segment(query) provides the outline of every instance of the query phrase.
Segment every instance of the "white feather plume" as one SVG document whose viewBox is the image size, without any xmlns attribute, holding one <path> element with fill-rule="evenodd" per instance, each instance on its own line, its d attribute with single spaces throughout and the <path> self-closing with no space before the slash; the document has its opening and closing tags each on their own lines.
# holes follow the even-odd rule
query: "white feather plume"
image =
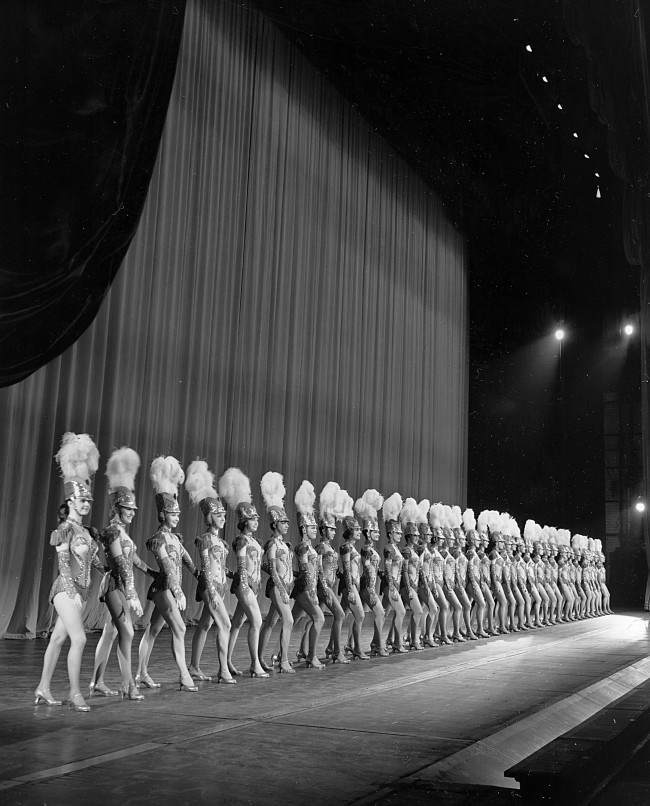
<svg viewBox="0 0 650 806">
<path fill-rule="evenodd" d="M 395 521 L 399 520 L 399 515 L 403 504 L 401 495 L 397 492 L 396 492 L 383 501 L 382 512 L 384 522 L 391 521 Z"/>
<path fill-rule="evenodd" d="M 433 504 L 430 508 L 429 513 L 429 522 L 432 528 L 439 528 L 443 526 L 443 505 L 439 502 Z"/>
<path fill-rule="evenodd" d="M 210 471 L 206 462 L 201 460 L 192 461 L 187 469 L 185 487 L 192 503 L 197 504 L 205 498 L 217 498 L 217 493 L 214 484 L 214 474 Z"/>
<path fill-rule="evenodd" d="M 476 530 L 476 520 L 474 512 L 472 508 L 468 508 L 463 512 L 462 519 L 463 527 L 466 532 L 472 530 Z"/>
<path fill-rule="evenodd" d="M 88 434 L 76 434 L 72 432 L 65 432 L 62 438 L 60 448 L 55 457 L 60 467 L 61 474 L 64 481 L 76 479 L 88 482 L 97 470 L 99 462 L 99 452 L 94 442 Z"/>
<path fill-rule="evenodd" d="M 354 512 L 353 507 L 354 501 L 346 490 L 339 489 L 336 494 L 334 514 L 337 519 L 341 519 L 347 517 L 354 517 Z"/>
<path fill-rule="evenodd" d="M 427 499 L 422 499 L 418 504 L 421 514 L 422 518 L 421 522 L 423 523 L 427 522 L 429 512 L 430 508 L 430 501 Z"/>
<path fill-rule="evenodd" d="M 420 518 L 420 511 L 417 503 L 415 499 L 411 497 L 407 497 L 404 502 L 400 514 L 400 520 L 403 526 L 408 523 L 418 523 Z"/>
<path fill-rule="evenodd" d="M 314 507 L 316 496 L 313 484 L 307 480 L 303 480 L 295 494 L 294 499 L 297 511 L 303 515 L 309 515 L 313 514 Z"/>
<path fill-rule="evenodd" d="M 336 496 L 340 489 L 338 482 L 330 481 L 325 484 L 320 493 L 319 500 L 319 512 L 321 518 L 331 517 L 335 517 L 336 501 Z"/>
<path fill-rule="evenodd" d="M 489 526 L 489 521 L 490 511 L 486 509 L 480 512 L 477 521 L 478 528 L 480 532 L 487 533 Z"/>
<path fill-rule="evenodd" d="M 376 517 L 376 510 L 366 501 L 364 497 L 359 497 L 354 504 L 354 510 L 358 517 L 363 520 Z"/>
<path fill-rule="evenodd" d="M 260 487 L 263 499 L 267 509 L 271 507 L 283 507 L 286 493 L 282 474 L 272 471 L 268 471 L 262 477 L 260 481 Z"/>
<path fill-rule="evenodd" d="M 183 483 L 185 476 L 183 469 L 177 459 L 172 456 L 161 456 L 154 459 L 151 464 L 150 471 L 150 477 L 155 493 L 177 494 L 178 486 Z"/>
<path fill-rule="evenodd" d="M 132 491 L 135 489 L 135 478 L 140 466 L 140 458 L 136 451 L 128 447 L 122 447 L 113 451 L 107 462 L 105 474 L 108 480 L 109 490 L 113 490 L 119 487 L 124 487 Z"/>
<path fill-rule="evenodd" d="M 383 496 L 379 493 L 376 489 L 370 488 L 363 493 L 362 498 L 368 505 L 374 509 L 376 514 L 380 510 L 383 504 L 384 500 Z"/>
<path fill-rule="evenodd" d="M 231 467 L 225 471 L 218 481 L 218 488 L 220 496 L 225 500 L 228 506 L 234 508 L 241 503 L 252 503 L 252 493 L 249 479 L 238 467 Z"/>
<path fill-rule="evenodd" d="M 531 519 L 527 519 L 524 526 L 524 537 L 527 541 L 534 542 L 536 534 L 535 521 Z"/>
</svg>

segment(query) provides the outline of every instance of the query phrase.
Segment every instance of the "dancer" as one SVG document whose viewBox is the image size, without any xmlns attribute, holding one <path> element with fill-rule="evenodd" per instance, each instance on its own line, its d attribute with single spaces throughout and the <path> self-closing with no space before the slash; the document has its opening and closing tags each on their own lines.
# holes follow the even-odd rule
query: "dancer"
<svg viewBox="0 0 650 806">
<path fill-rule="evenodd" d="M 423 646 L 432 647 L 436 646 L 434 634 L 439 618 L 440 610 L 434 594 L 434 580 L 432 562 L 431 544 L 433 532 L 428 521 L 428 516 L 430 508 L 430 500 L 424 499 L 417 504 L 420 511 L 420 519 L 418 526 L 420 537 L 420 544 L 416 549 L 420 557 L 420 563 L 418 583 L 418 594 L 421 604 L 427 608 L 426 616 L 423 620 L 422 639 Z"/>
<path fill-rule="evenodd" d="M 279 666 L 280 672 L 295 674 L 289 659 L 289 644 L 294 621 L 292 613 L 290 593 L 293 586 L 293 552 L 291 546 L 285 539 L 289 529 L 289 521 L 284 506 L 285 489 L 282 474 L 270 471 L 263 475 L 260 483 L 262 496 L 269 516 L 269 523 L 272 534 L 265 546 L 261 568 L 269 575 L 266 587 L 266 595 L 271 602 L 261 627 L 258 651 L 261 666 L 267 674 L 273 668 L 265 663 L 264 656 L 270 635 L 277 620 L 281 619 Z"/>
<path fill-rule="evenodd" d="M 159 528 L 145 545 L 153 554 L 161 571 L 149 590 L 148 597 L 155 605 L 148 625 L 141 639 L 139 647 L 139 665 L 135 683 L 150 688 L 161 687 L 149 675 L 148 666 L 155 641 L 165 622 L 170 627 L 172 652 L 179 671 L 179 691 L 198 692 L 187 667 L 185 657 L 185 636 L 186 628 L 181 613 L 186 607 L 186 599 L 182 589 L 182 569 L 184 563 L 194 576 L 198 576 L 198 571 L 183 545 L 181 535 L 173 531 L 178 525 L 180 513 L 177 497 L 178 486 L 183 483 L 185 475 L 177 459 L 171 456 L 160 456 L 153 460 L 150 469 L 150 477 L 154 491 L 159 523 Z"/>
<path fill-rule="evenodd" d="M 453 627 L 452 640 L 459 642 L 466 641 L 460 630 L 460 619 L 462 612 L 462 606 L 456 595 L 455 591 L 457 580 L 457 568 L 456 559 L 449 550 L 454 543 L 454 537 L 451 527 L 454 518 L 450 505 L 442 505 L 442 516 L 441 520 L 443 536 L 439 544 L 440 553 L 444 561 L 443 572 L 443 591 L 452 611 L 452 623 Z"/>
<path fill-rule="evenodd" d="M 316 521 L 314 515 L 315 492 L 312 484 L 304 479 L 294 497 L 301 540 L 296 549 L 298 571 L 291 596 L 295 599 L 293 614 L 295 622 L 303 613 L 308 616 L 309 622 L 304 632 L 299 655 L 304 657 L 307 668 L 322 669 L 325 667 L 317 657 L 317 644 L 325 619 L 320 606 L 317 587 L 320 562 L 320 557 L 312 544 L 317 534 Z"/>
<path fill-rule="evenodd" d="M 540 612 L 543 626 L 551 626 L 551 601 L 549 597 L 545 583 L 546 570 L 544 560 L 545 549 L 541 541 L 542 535 L 542 528 L 539 524 L 535 523 L 535 540 L 533 544 L 533 561 L 535 565 L 535 581 L 537 589 L 541 598 Z"/>
<path fill-rule="evenodd" d="M 482 638 L 489 637 L 484 628 L 486 603 L 481 586 L 481 559 L 477 551 L 479 540 L 476 530 L 476 520 L 473 509 L 467 508 L 462 515 L 462 522 L 466 544 L 465 556 L 467 560 L 466 573 L 466 594 L 471 606 L 476 605 L 476 621 L 477 627 L 476 636 Z"/>
<path fill-rule="evenodd" d="M 143 614 L 142 605 L 135 589 L 134 567 L 154 578 L 157 574 L 139 556 L 134 543 L 127 531 L 136 514 L 135 477 L 140 466 L 140 457 L 132 448 L 123 447 L 113 452 L 107 463 L 106 474 L 108 479 L 112 516 L 108 525 L 100 534 L 110 572 L 105 590 L 100 598 L 106 604 L 111 620 L 106 622 L 95 652 L 95 665 L 89 694 L 97 693 L 107 696 L 119 694 L 106 686 L 103 677 L 113 640 L 118 637 L 118 660 L 121 676 L 121 693 L 123 698 L 136 701 L 143 700 L 144 696 L 139 692 L 132 675 L 131 655 L 134 632 L 133 617 L 140 618 Z"/>
<path fill-rule="evenodd" d="M 376 490 L 368 488 L 355 503 L 355 512 L 361 521 L 364 544 L 361 550 L 362 568 L 360 586 L 360 594 L 362 603 L 366 605 L 373 614 L 373 638 L 371 644 L 371 656 L 385 656 L 389 654 L 386 647 L 383 633 L 385 613 L 377 591 L 377 585 L 378 575 L 381 558 L 374 546 L 379 540 L 379 528 L 376 514 L 383 504 L 383 496 Z"/>
<path fill-rule="evenodd" d="M 444 504 L 436 503 L 429 508 L 429 521 L 432 529 L 431 552 L 431 589 L 439 609 L 438 626 L 440 643 L 448 645 L 452 643 L 448 635 L 448 619 L 450 608 L 444 589 L 445 559 L 440 551 L 440 547 L 444 542 L 444 534 L 442 528 L 442 524 L 444 516 Z"/>
<path fill-rule="evenodd" d="M 602 550 L 602 542 L 599 538 L 595 540 L 596 548 L 596 556 L 597 582 L 600 588 L 602 596 L 602 607 L 604 614 L 612 614 L 611 605 L 610 606 L 611 596 L 606 581 L 605 555 Z"/>
<path fill-rule="evenodd" d="M 456 505 L 451 508 L 450 525 L 453 535 L 453 541 L 451 545 L 451 552 L 456 564 L 456 579 L 454 592 L 462 610 L 465 627 L 465 637 L 471 640 L 477 640 L 477 636 L 474 632 L 471 625 L 471 602 L 466 590 L 467 584 L 467 569 L 468 561 L 465 553 L 466 537 L 461 527 L 462 521 L 462 514 L 460 508 Z"/>
<path fill-rule="evenodd" d="M 575 613 L 576 597 L 570 581 L 570 571 L 567 559 L 568 553 L 570 550 L 570 534 L 569 530 L 561 528 L 557 530 L 558 555 L 557 559 L 558 575 L 558 586 L 562 594 L 564 603 L 562 615 L 564 621 L 572 621 L 576 618 Z"/>
<path fill-rule="evenodd" d="M 526 584 L 531 600 L 531 608 L 534 627 L 539 627 L 543 626 L 542 620 L 543 616 L 542 605 L 542 597 L 537 585 L 537 577 L 536 564 L 533 558 L 534 543 L 537 535 L 537 524 L 532 519 L 528 519 L 525 524 L 524 529 L 524 549 L 523 558 L 526 568 Z"/>
<path fill-rule="evenodd" d="M 384 523 L 386 531 L 387 544 L 384 550 L 384 571 L 381 588 L 384 610 L 388 613 L 388 607 L 392 608 L 392 619 L 389 615 L 388 640 L 391 644 L 393 653 L 406 653 L 410 651 L 404 647 L 402 640 L 405 609 L 400 593 L 400 586 L 402 579 L 402 568 L 404 561 L 403 557 L 398 546 L 402 537 L 402 530 L 399 518 L 403 503 L 399 493 L 394 493 L 384 501 L 382 509 Z"/>
<path fill-rule="evenodd" d="M 198 505 L 203 515 L 207 530 L 194 540 L 200 555 L 200 570 L 197 583 L 196 600 L 203 602 L 203 609 L 194 633 L 192 644 L 192 655 L 189 670 L 193 680 L 210 681 L 211 677 L 202 672 L 200 663 L 208 632 L 214 622 L 216 635 L 216 647 L 219 666 L 216 683 L 234 684 L 236 680 L 232 676 L 228 666 L 227 653 L 230 630 L 230 620 L 224 600 L 227 590 L 227 567 L 228 547 L 222 536 L 226 518 L 226 510 L 214 486 L 214 476 L 205 461 L 197 460 L 189 464 L 185 485 L 192 503 Z"/>
<path fill-rule="evenodd" d="M 530 629 L 534 627 L 532 619 L 532 601 L 530 593 L 528 589 L 528 576 L 526 562 L 524 558 L 525 544 L 519 526 L 515 523 L 515 534 L 513 538 L 513 583 L 522 599 L 523 603 L 523 616 L 522 629 Z"/>
<path fill-rule="evenodd" d="M 319 496 L 319 527 L 320 541 L 317 547 L 317 551 L 320 557 L 319 576 L 317 586 L 318 598 L 322 608 L 325 604 L 333 615 L 333 621 L 328 644 L 325 651 L 326 657 L 331 658 L 332 663 L 350 663 L 341 645 L 341 634 L 345 613 L 335 589 L 338 571 L 338 556 L 331 544 L 336 534 L 336 520 L 339 513 L 337 509 L 337 501 L 340 488 L 336 482 L 330 481 L 325 484 Z"/>
<path fill-rule="evenodd" d="M 64 493 L 68 511 L 67 518 L 51 533 L 50 544 L 56 548 L 59 573 L 51 588 L 49 599 L 58 615 L 44 657 L 40 681 L 34 693 L 35 704 L 62 705 L 61 701 L 53 698 L 50 690 L 51 680 L 64 642 L 69 636 L 70 644 L 67 660 L 69 683 L 69 704 L 75 711 L 86 712 L 90 710 L 80 691 L 80 666 L 86 638 L 82 617 L 83 606 L 90 588 L 92 566 L 104 570 L 97 557 L 98 546 L 90 531 L 83 526 L 83 519 L 90 511 L 93 498 L 90 489 L 90 478 L 98 468 L 99 452 L 89 435 L 67 432 L 63 436 L 60 448 L 56 456 L 64 482 Z"/>
<path fill-rule="evenodd" d="M 507 634 L 508 602 L 502 585 L 504 560 L 502 555 L 503 547 L 503 539 L 500 531 L 501 525 L 501 517 L 499 512 L 490 510 L 488 521 L 491 542 L 488 548 L 488 556 L 490 560 L 491 584 L 491 590 L 495 601 L 499 626 L 496 631 L 501 634 Z"/>
<path fill-rule="evenodd" d="M 241 533 L 233 543 L 237 558 L 237 570 L 234 575 L 230 591 L 237 597 L 237 605 L 231 621 L 231 627 L 228 645 L 228 668 L 231 674 L 236 676 L 242 673 L 233 665 L 232 656 L 240 630 L 246 619 L 249 623 L 248 635 L 247 639 L 251 663 L 249 671 L 251 678 L 268 678 L 269 674 L 261 665 L 258 652 L 259 639 L 262 621 L 257 595 L 259 590 L 261 575 L 262 548 L 255 537 L 259 524 L 259 516 L 255 507 L 252 503 L 252 495 L 249 480 L 239 468 L 228 468 L 219 480 L 218 487 L 219 493 L 229 506 L 235 509 L 238 519 L 237 528 Z"/>
<path fill-rule="evenodd" d="M 365 614 L 360 594 L 361 568 L 361 556 L 355 545 L 360 539 L 361 535 L 360 525 L 354 516 L 353 505 L 353 500 L 345 490 L 340 490 L 337 494 L 337 509 L 340 513 L 343 526 L 343 542 L 339 550 L 340 559 L 339 574 L 339 590 L 343 610 L 351 612 L 353 620 L 346 650 L 354 659 L 368 660 L 369 656 L 361 649 L 361 631 Z"/>
<path fill-rule="evenodd" d="M 400 520 L 405 541 L 405 545 L 402 551 L 403 559 L 401 585 L 400 591 L 405 608 L 409 609 L 410 613 L 407 620 L 407 633 L 410 650 L 419 651 L 424 648 L 420 639 L 423 627 L 424 612 L 418 594 L 418 584 L 421 564 L 420 555 L 415 551 L 416 542 L 419 537 L 419 524 L 422 514 L 415 499 L 409 497 L 404 502 L 400 515 Z"/>
</svg>

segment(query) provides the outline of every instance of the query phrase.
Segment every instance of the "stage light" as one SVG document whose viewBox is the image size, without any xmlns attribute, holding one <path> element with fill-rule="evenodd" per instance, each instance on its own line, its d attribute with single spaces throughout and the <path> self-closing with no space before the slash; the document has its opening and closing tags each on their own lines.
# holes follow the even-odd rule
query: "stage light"
<svg viewBox="0 0 650 806">
<path fill-rule="evenodd" d="M 532 46 L 529 44 L 528 43 L 525 47 L 526 51 L 530 53 L 532 53 Z"/>
<path fill-rule="evenodd" d="M 557 105 L 557 109 L 561 111 L 563 111 L 563 107 L 561 103 L 558 103 Z"/>
<path fill-rule="evenodd" d="M 577 132 L 573 132 L 573 137 L 577 139 L 578 138 L 578 134 Z"/>
<path fill-rule="evenodd" d="M 566 335 L 565 331 L 563 328 L 559 328 L 555 330 L 554 335 L 555 339 L 560 342 L 564 340 Z"/>
<path fill-rule="evenodd" d="M 636 511 L 640 513 L 644 513 L 646 509 L 646 505 L 644 501 L 639 499 L 640 500 L 637 500 L 634 506 Z"/>
<path fill-rule="evenodd" d="M 585 160 L 586 159 L 590 159 L 590 157 L 586 152 L 584 155 Z"/>
<path fill-rule="evenodd" d="M 635 331 L 634 325 L 630 323 L 626 323 L 623 328 L 623 333 L 628 337 L 633 335 Z"/>
<path fill-rule="evenodd" d="M 544 83 L 548 83 L 548 78 L 544 75 L 543 77 L 542 75 L 542 80 Z"/>
<path fill-rule="evenodd" d="M 594 172 L 594 174 L 596 178 L 600 178 L 600 176 L 599 172 Z"/>
</svg>

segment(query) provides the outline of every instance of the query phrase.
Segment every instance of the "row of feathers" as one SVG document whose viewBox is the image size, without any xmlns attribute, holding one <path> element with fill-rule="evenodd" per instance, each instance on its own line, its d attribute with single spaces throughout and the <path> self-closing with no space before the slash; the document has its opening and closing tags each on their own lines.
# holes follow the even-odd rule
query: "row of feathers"
<svg viewBox="0 0 650 806">
<path fill-rule="evenodd" d="M 319 497 L 320 516 L 341 519 L 355 515 L 364 520 L 374 518 L 381 509 L 384 521 L 419 524 L 429 522 L 432 528 L 441 527 L 487 530 L 521 538 L 521 532 L 516 520 L 506 512 L 483 510 L 476 518 L 471 508 L 461 511 L 460 507 L 409 498 L 404 501 L 398 492 L 385 499 L 376 489 L 368 489 L 356 501 L 334 481 L 325 483 Z M 191 501 L 196 504 L 206 498 L 215 498 L 219 494 L 230 507 L 253 502 L 249 478 L 237 467 L 228 468 L 219 479 L 217 492 L 214 475 L 204 460 L 195 460 L 189 466 L 186 475 L 177 459 L 171 456 L 160 456 L 151 461 L 150 476 L 155 493 L 176 494 L 179 486 L 184 482 Z M 100 454 L 88 434 L 67 433 L 63 435 L 60 449 L 56 456 L 63 478 L 88 481 L 98 468 Z M 121 486 L 134 490 L 136 475 L 141 465 L 139 455 L 131 448 L 123 447 L 114 451 L 107 462 L 106 473 L 110 490 Z M 560 546 L 586 548 L 602 543 L 578 534 L 571 536 L 570 530 L 540 525 L 529 518 L 524 525 L 524 538 L 532 542 L 547 542 Z M 260 483 L 261 492 L 266 508 L 283 506 L 286 493 L 282 474 L 270 471 L 262 476 Z M 304 515 L 314 513 L 316 493 L 312 483 L 304 479 L 293 498 L 298 512 Z"/>
</svg>

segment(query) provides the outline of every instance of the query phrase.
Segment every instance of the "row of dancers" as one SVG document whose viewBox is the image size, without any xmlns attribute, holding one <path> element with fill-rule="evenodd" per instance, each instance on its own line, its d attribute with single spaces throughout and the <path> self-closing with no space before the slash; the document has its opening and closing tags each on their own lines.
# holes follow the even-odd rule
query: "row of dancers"
<svg viewBox="0 0 650 806">
<path fill-rule="evenodd" d="M 80 688 L 81 661 L 86 639 L 81 615 L 89 593 L 93 566 L 104 576 L 99 595 L 110 615 L 97 647 L 90 693 L 142 701 L 141 687 L 158 688 L 148 669 L 156 638 L 165 623 L 169 626 L 181 691 L 197 692 L 197 682 L 212 679 L 201 670 L 201 659 L 209 630 L 214 625 L 219 669 L 215 682 L 234 684 L 241 673 L 232 660 L 241 627 L 248 621 L 249 675 L 266 679 L 275 668 L 281 673 L 296 674 L 288 649 L 294 626 L 303 620 L 297 657 L 310 670 L 326 668 L 316 652 L 327 609 L 333 617 L 325 655 L 332 665 L 524 630 L 611 612 L 601 541 L 528 521 L 522 533 L 511 515 L 485 509 L 476 519 L 472 510 L 392 495 L 386 498 L 372 488 L 356 500 L 330 480 L 317 497 L 312 483 L 303 480 L 294 497 L 300 539 L 295 546 L 287 539 L 290 523 L 284 504 L 286 492 L 282 474 L 270 471 L 259 482 L 272 534 L 263 547 L 256 537 L 260 519 L 253 501 L 250 481 L 239 468 L 228 468 L 215 486 L 215 477 L 203 460 L 192 461 L 185 473 L 175 457 L 157 457 L 149 468 L 160 526 L 146 544 L 156 561 L 155 569 L 140 558 L 128 531 L 136 513 L 135 480 L 141 460 L 131 447 L 115 450 L 106 465 L 111 505 L 111 521 L 101 532 L 83 525 L 92 503 L 90 480 L 98 468 L 99 454 L 89 435 L 65 433 L 56 457 L 64 480 L 65 512 L 50 540 L 57 553 L 59 573 L 49 595 L 58 616 L 46 651 L 34 702 L 61 705 L 51 694 L 51 680 L 64 640 L 71 639 L 68 655 L 69 705 L 79 712 L 90 710 Z M 178 487 L 184 483 L 190 499 L 203 513 L 206 530 L 194 540 L 201 560 L 197 569 L 176 529 L 180 518 Z M 183 564 L 197 578 L 196 599 L 204 607 L 193 637 L 190 667 L 186 666 L 184 611 L 187 605 L 182 586 Z M 132 674 L 133 621 L 144 614 L 134 583 L 135 568 L 152 578 L 147 596 L 154 606 L 139 646 L 137 675 Z M 105 685 L 104 671 L 115 637 L 122 684 L 119 693 Z M 223 537 L 227 507 L 236 515 L 238 535 L 233 544 L 237 570 L 229 571 L 230 549 Z M 368 653 L 360 640 L 366 607 L 373 617 L 373 634 Z M 269 660 L 269 638 L 280 620 L 280 646 Z M 263 619 L 257 599 L 265 573 L 265 594 L 271 602 Z M 386 539 L 382 557 L 377 549 L 381 511 Z M 238 602 L 231 619 L 224 603 L 229 590 Z M 349 635 L 342 636 L 346 613 L 352 614 Z M 343 534 L 338 550 L 334 547 L 339 523 Z"/>
</svg>

